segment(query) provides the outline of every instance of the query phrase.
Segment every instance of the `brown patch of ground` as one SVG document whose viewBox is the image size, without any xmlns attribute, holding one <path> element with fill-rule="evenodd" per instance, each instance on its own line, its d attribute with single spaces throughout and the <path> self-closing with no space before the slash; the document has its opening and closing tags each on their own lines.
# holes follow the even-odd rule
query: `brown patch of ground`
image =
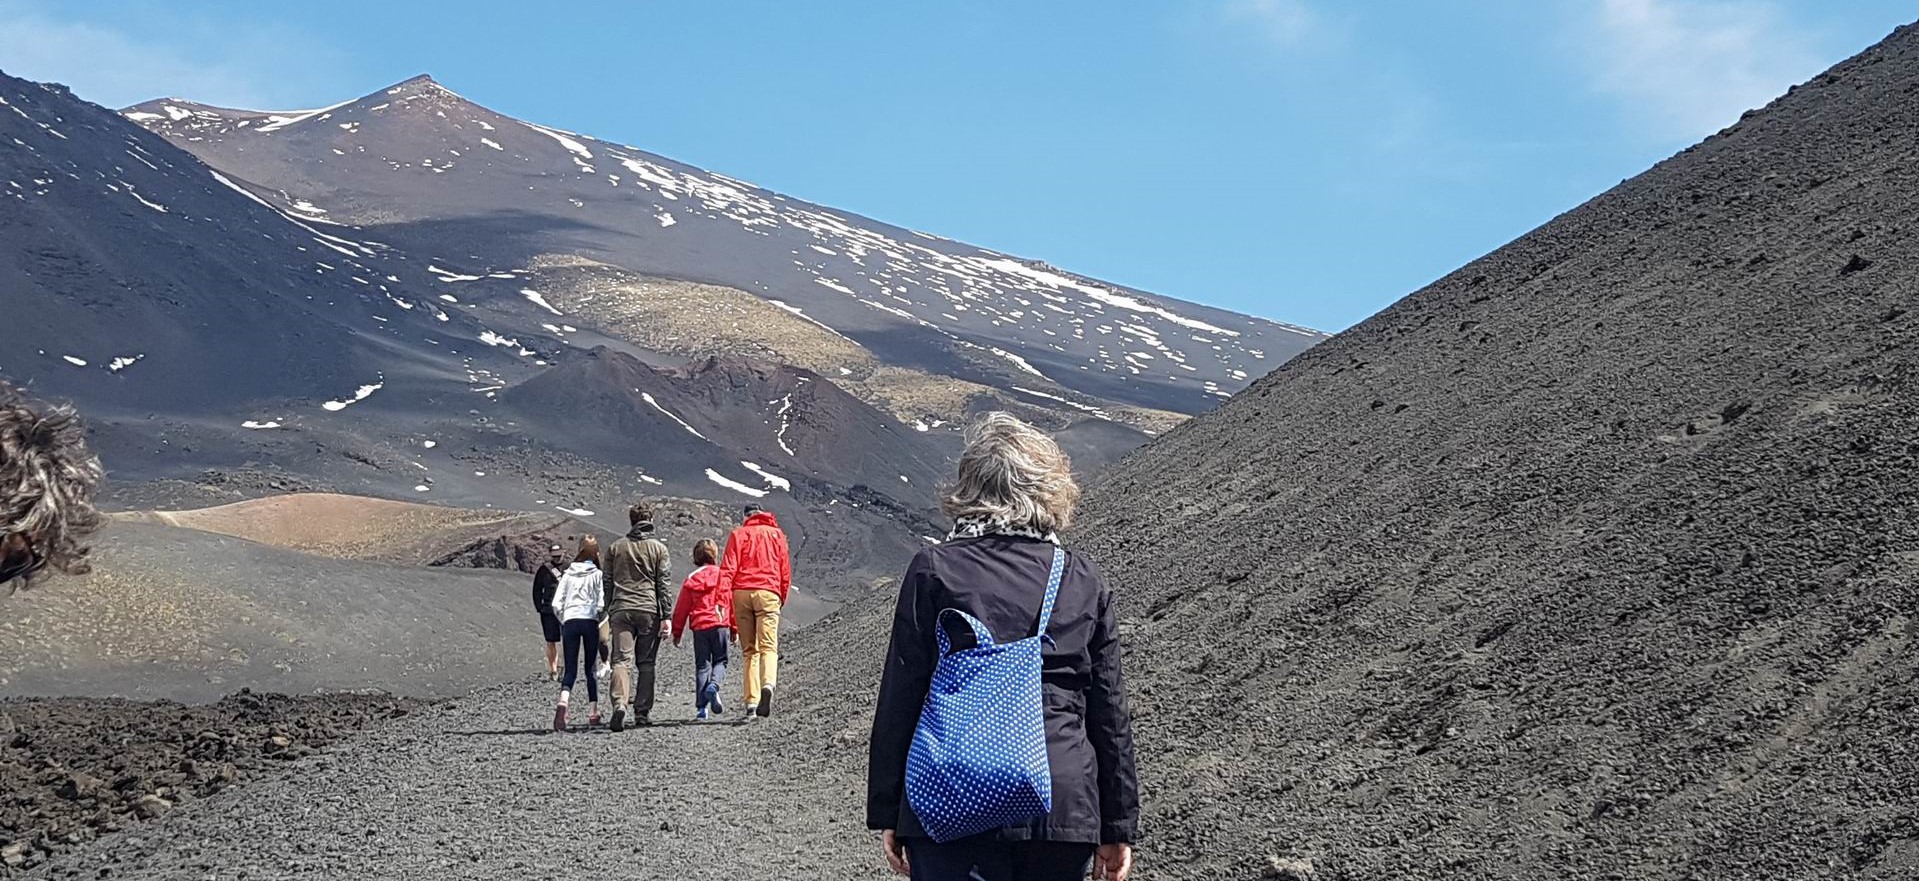
<svg viewBox="0 0 1919 881">
<path fill-rule="evenodd" d="M 118 520 L 159 524 L 215 533 L 332 558 L 415 563 L 429 562 L 432 549 L 466 544 L 482 533 L 495 534 L 537 530 L 565 519 L 549 515 L 481 511 L 331 493 L 295 493 L 194 510 L 132 512 L 113 515 Z"/>
</svg>

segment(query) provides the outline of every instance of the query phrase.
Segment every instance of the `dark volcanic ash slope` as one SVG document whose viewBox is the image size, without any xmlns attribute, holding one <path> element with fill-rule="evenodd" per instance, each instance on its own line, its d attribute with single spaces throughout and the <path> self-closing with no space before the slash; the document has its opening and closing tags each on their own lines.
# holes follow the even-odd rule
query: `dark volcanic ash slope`
<svg viewBox="0 0 1919 881">
<path fill-rule="evenodd" d="M 0 197 L 8 207 L 0 216 L 0 300 L 10 324 L 0 339 L 0 371 L 43 394 L 84 399 L 93 413 L 116 409 L 149 413 L 157 400 L 173 411 L 226 416 L 261 398 L 302 399 L 313 405 L 350 396 L 385 373 L 459 371 L 462 359 L 432 350 L 475 339 L 476 323 L 429 306 L 393 308 L 426 273 L 398 264 L 386 246 L 354 239 L 349 232 L 291 218 L 179 149 L 100 108 L 75 99 L 63 89 L 0 76 Z M 483 367 L 509 359 L 478 345 L 473 355 Z"/>
<path fill-rule="evenodd" d="M 192 156 L 111 112 L 75 99 L 65 89 L 0 77 L 0 201 L 0 307 L 10 322 L 0 338 L 0 374 L 42 396 L 78 403 L 96 433 L 94 442 L 118 480 L 174 478 L 268 462 L 311 481 L 354 487 L 363 477 L 390 492 L 409 493 L 420 476 L 391 469 L 376 479 L 342 454 L 370 463 L 391 452 L 373 449 L 404 438 L 432 411 L 470 423 L 471 389 L 500 377 L 521 378 L 534 366 L 519 348 L 487 343 L 498 336 L 456 302 L 433 293 L 424 268 L 354 230 L 296 218 L 261 201 L 244 183 L 209 169 Z M 370 428 L 360 415 L 397 398 L 403 416 Z M 458 404 L 421 406 L 432 397 Z"/>
<path fill-rule="evenodd" d="M 1440 281 L 1283 367 L 1216 412 L 1176 430 L 1122 463 L 1089 491 L 1080 539 L 1124 588 L 1153 865 L 1180 877 L 1251 878 L 1270 855 L 1310 858 L 1323 878 L 1919 878 L 1919 697 L 1913 617 L 1919 608 L 1919 332 L 1919 223 L 1919 28 L 1910 26 L 1706 141 Z"/>
<path fill-rule="evenodd" d="M 782 304 L 851 338 L 887 362 L 983 383 L 1192 413 L 1207 409 L 1253 376 L 1322 338 L 1317 332 L 1178 301 L 1083 278 L 1048 266 L 794 200 L 747 183 L 628 147 L 513 119 L 478 106 L 422 75 L 365 97 L 319 110 L 281 113 L 231 110 L 165 98 L 129 108 L 125 114 L 222 169 L 275 189 L 289 211 L 377 228 L 380 237 L 412 252 L 448 261 L 449 275 L 487 276 L 459 266 L 523 269 L 537 256 L 554 253 L 592 258 L 636 272 L 727 286 Z"/>
<path fill-rule="evenodd" d="M 793 481 L 811 478 L 823 486 L 869 486 L 926 513 L 934 506 L 932 490 L 948 453 L 946 445 L 898 423 L 810 372 L 771 364 L 715 359 L 681 369 L 655 369 L 624 353 L 602 347 L 567 357 L 556 366 L 500 393 L 505 406 L 529 419 L 549 413 L 575 445 L 611 459 L 635 448 L 648 450 L 648 463 L 660 473 L 704 475 L 717 488 L 730 488 L 744 499 L 793 488 Z"/>
</svg>

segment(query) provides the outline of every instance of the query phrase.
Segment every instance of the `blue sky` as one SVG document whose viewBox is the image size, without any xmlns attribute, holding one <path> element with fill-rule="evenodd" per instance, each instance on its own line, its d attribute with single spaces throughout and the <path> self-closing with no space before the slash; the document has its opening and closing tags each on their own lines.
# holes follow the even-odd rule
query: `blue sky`
<svg viewBox="0 0 1919 881">
<path fill-rule="evenodd" d="M 69 84 L 83 97 L 116 107 L 161 94 L 263 109 L 313 108 L 359 95 L 420 72 L 498 111 L 636 146 L 811 200 L 1012 253 L 1146 290 L 1337 331 L 1706 135 L 1916 16 L 1910 2 L 1866 0 L 1462 0 L 1448 3 L 1323 0 L 848 2 L 307 2 L 108 0 L 0 0 L 0 70 Z"/>
</svg>

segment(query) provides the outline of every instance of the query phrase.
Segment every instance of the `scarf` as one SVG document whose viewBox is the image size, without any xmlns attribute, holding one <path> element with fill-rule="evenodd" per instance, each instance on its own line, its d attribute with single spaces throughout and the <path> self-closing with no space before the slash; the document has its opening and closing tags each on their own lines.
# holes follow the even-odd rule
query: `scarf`
<svg viewBox="0 0 1919 881">
<path fill-rule="evenodd" d="M 956 519 L 953 529 L 947 537 L 948 541 L 964 538 L 974 538 L 990 535 L 997 535 L 1028 538 L 1050 542 L 1056 545 L 1060 543 L 1057 534 L 1053 532 L 1043 532 L 1028 524 L 1014 524 L 982 517 L 969 516 Z"/>
</svg>

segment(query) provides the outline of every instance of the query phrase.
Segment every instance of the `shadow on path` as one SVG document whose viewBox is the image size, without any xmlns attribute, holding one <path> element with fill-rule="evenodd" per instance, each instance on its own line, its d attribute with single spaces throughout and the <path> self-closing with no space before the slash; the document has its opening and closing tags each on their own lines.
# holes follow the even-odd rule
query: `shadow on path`
<svg viewBox="0 0 1919 881">
<path fill-rule="evenodd" d="M 622 735 L 650 729 L 663 729 L 687 727 L 731 727 L 746 724 L 742 721 L 732 721 L 661 720 L 653 722 L 650 726 L 635 726 L 628 729 Z M 446 732 L 449 736 L 470 737 L 493 736 L 543 736 L 558 733 L 549 727 L 534 727 L 532 728 L 459 731 Z M 603 725 L 594 727 L 570 727 L 565 734 L 614 734 Z"/>
</svg>

